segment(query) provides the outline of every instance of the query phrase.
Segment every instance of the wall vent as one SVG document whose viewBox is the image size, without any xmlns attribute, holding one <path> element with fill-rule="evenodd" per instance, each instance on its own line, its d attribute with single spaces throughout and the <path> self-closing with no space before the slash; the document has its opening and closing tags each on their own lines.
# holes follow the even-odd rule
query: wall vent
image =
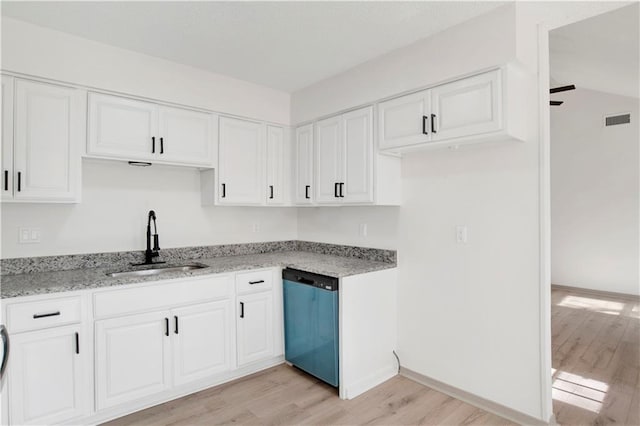
<svg viewBox="0 0 640 426">
<path fill-rule="evenodd" d="M 626 124 L 630 123 L 630 113 L 627 113 L 623 114 L 619 114 L 615 115 L 605 116 L 605 126 L 610 126 L 617 125 Z"/>
</svg>

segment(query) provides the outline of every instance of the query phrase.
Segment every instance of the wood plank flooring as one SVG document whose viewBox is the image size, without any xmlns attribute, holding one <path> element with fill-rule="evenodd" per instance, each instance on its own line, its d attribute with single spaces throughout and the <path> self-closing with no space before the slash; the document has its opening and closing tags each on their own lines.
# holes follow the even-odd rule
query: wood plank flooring
<svg viewBox="0 0 640 426">
<path fill-rule="evenodd" d="M 640 426 L 640 350 L 640 313 L 638 299 L 598 295 L 586 292 L 564 289 L 552 289 L 552 338 L 553 398 L 554 412 L 557 422 L 563 425 L 604 425 L 613 424 L 633 426 Z"/>
<path fill-rule="evenodd" d="M 340 400 L 333 388 L 289 366 L 281 365 L 250 376 L 129 415 L 108 423 L 112 426 L 129 425 L 194 425 L 204 424 L 291 425 L 363 425 L 509 425 L 513 423 L 400 376 L 394 378 L 355 399 L 347 401 Z M 640 426 L 640 309 L 638 300 L 601 296 L 562 289 L 552 291 L 553 404 L 557 422 L 563 425 L 617 425 Z"/>
<path fill-rule="evenodd" d="M 281 365 L 262 372 L 123 417 L 107 424 L 111 426 L 132 425 L 191 425 L 208 424 L 285 425 L 457 425 L 510 425 L 514 424 L 499 417 L 400 376 L 397 376 L 355 399 L 346 401 L 340 400 L 335 389 L 292 367 Z"/>
</svg>

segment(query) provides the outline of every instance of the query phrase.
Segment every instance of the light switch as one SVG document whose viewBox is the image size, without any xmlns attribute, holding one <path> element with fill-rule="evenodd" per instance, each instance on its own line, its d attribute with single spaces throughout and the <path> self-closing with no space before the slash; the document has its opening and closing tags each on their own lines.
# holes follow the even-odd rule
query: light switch
<svg viewBox="0 0 640 426">
<path fill-rule="evenodd" d="M 468 234 L 467 227 L 463 225 L 456 227 L 456 242 L 460 244 L 466 244 L 468 241 Z"/>
<path fill-rule="evenodd" d="M 21 227 L 19 230 L 19 243 L 25 244 L 32 243 L 40 243 L 41 232 L 39 228 L 35 228 Z"/>
</svg>

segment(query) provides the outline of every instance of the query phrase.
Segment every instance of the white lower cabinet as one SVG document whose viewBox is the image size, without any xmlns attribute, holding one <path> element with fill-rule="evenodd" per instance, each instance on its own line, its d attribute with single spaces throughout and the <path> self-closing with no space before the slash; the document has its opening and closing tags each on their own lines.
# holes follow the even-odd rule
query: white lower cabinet
<svg viewBox="0 0 640 426">
<path fill-rule="evenodd" d="M 172 315 L 174 340 L 173 349 L 174 381 L 176 385 L 185 383 L 233 369 L 233 346 L 232 335 L 233 324 L 232 305 L 230 300 L 216 301 L 172 310 Z"/>
<path fill-rule="evenodd" d="M 86 366 L 90 359 L 88 351 L 84 350 L 88 345 L 80 347 L 81 339 L 85 338 L 79 325 L 74 325 L 12 335 L 8 387 L 10 397 L 9 414 L 9 422 L 16 425 L 29 424 L 57 424 L 88 415 L 87 404 L 90 400 L 90 387 L 86 386 Z"/>
<path fill-rule="evenodd" d="M 128 287 L 78 291 L 61 295 L 21 297 L 1 300 L 2 323 L 6 324 L 11 336 L 11 350 L 6 387 L 2 395 L 1 424 L 97 424 L 149 406 L 249 374 L 282 362 L 282 288 L 279 268 L 267 268 L 226 274 L 215 274 L 137 284 Z"/>
<path fill-rule="evenodd" d="M 238 366 L 242 366 L 269 357 L 273 355 L 274 347 L 273 306 L 273 297 L 271 291 L 238 296 L 238 305 L 237 334 Z"/>
<path fill-rule="evenodd" d="M 96 398 L 98 410 L 160 392 L 171 387 L 170 377 L 171 371 L 170 357 L 171 353 L 169 326 L 169 312 L 164 311 L 129 316 L 97 321 L 95 327 L 96 351 Z"/>
</svg>

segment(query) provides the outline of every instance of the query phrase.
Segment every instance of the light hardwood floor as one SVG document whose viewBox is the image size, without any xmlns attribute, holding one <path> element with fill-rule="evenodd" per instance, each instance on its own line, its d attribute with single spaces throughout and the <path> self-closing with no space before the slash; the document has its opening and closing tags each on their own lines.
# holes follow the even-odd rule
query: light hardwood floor
<svg viewBox="0 0 640 426">
<path fill-rule="evenodd" d="M 260 424 L 267 425 L 296 425 L 300 424 L 337 425 L 375 424 L 382 425 L 509 425 L 513 423 L 402 377 L 398 376 L 353 400 L 341 401 L 334 389 L 289 366 L 282 365 L 259 373 L 112 421 L 110 426 L 129 425 Z M 563 425 L 603 425 L 612 424 L 640 426 L 640 395 L 639 385 L 640 357 L 640 312 L 638 301 L 610 297 L 596 296 L 575 291 L 552 290 L 553 395 L 556 420 Z"/>
<path fill-rule="evenodd" d="M 611 297 L 573 290 L 553 289 L 552 294 L 552 327 L 553 405 L 557 422 L 563 425 L 605 425 L 610 424 L 640 426 L 640 313 L 638 299 Z"/>
<path fill-rule="evenodd" d="M 281 365 L 265 371 L 121 418 L 109 423 L 110 426 L 131 425 L 190 425 L 201 424 L 300 425 L 357 425 L 361 424 L 394 425 L 513 425 L 513 423 L 400 376 L 399 375 L 355 399 L 346 401 L 340 400 L 335 389 L 292 367 Z"/>
</svg>

